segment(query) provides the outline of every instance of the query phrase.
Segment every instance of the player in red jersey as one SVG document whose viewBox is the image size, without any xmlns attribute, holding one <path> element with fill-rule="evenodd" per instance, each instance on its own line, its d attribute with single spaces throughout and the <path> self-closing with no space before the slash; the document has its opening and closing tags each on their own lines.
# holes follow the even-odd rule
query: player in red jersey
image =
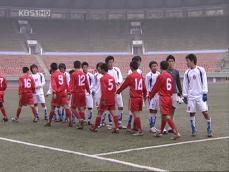
<svg viewBox="0 0 229 172">
<path fill-rule="evenodd" d="M 143 100 L 143 96 L 145 99 L 147 92 L 144 79 L 142 75 L 137 72 L 139 65 L 136 61 L 132 61 L 131 63 L 130 61 L 130 68 L 132 72 L 130 75 L 128 75 L 124 82 L 121 86 L 117 91 L 116 93 L 119 94 L 125 89 L 128 87 L 130 88 L 130 93 L 129 91 L 130 97 L 129 106 L 130 110 L 134 117 L 134 128 L 138 131 L 135 133 L 132 134 L 138 136 L 139 136 L 143 135 L 143 131 L 141 125 L 140 113 L 142 110 Z"/>
<path fill-rule="evenodd" d="M 50 128 L 53 116 L 55 113 L 55 108 L 60 106 L 64 107 L 67 117 L 68 115 L 69 121 L 69 127 L 72 127 L 72 117 L 70 109 L 68 105 L 68 95 L 70 95 L 70 92 L 66 77 L 64 73 L 58 70 L 58 67 L 56 63 L 52 63 L 50 66 L 52 71 L 51 78 L 52 97 L 51 106 L 51 110 L 49 116 L 48 123 L 44 125 Z M 64 67 L 60 65 L 59 64 L 59 69 L 61 69 Z"/>
<path fill-rule="evenodd" d="M 107 73 L 108 72 L 108 68 L 107 64 L 104 63 L 100 65 L 101 73 L 102 74 L 104 75 L 100 78 L 100 81 L 101 95 L 100 104 L 98 110 L 98 114 L 95 121 L 95 125 L 92 126 L 90 130 L 93 132 L 97 132 L 97 129 L 100 124 L 101 120 L 101 117 L 105 111 L 109 111 L 113 118 L 115 128 L 112 131 L 112 133 L 119 133 L 118 116 L 115 110 L 115 103 L 116 87 L 115 80 L 112 76 Z"/>
<path fill-rule="evenodd" d="M 0 74 L 0 109 L 3 115 L 3 121 L 6 122 L 8 121 L 8 117 L 7 112 L 6 112 L 3 104 L 4 102 L 4 91 L 6 90 L 7 86 L 7 82 L 4 76 Z"/>
<path fill-rule="evenodd" d="M 38 119 L 36 110 L 34 104 L 33 94 L 35 93 L 35 82 L 31 75 L 29 73 L 29 68 L 27 67 L 23 67 L 23 74 L 19 79 L 19 93 L 18 91 L 19 97 L 19 105 L 17 109 L 16 116 L 17 117 L 12 118 L 12 121 L 18 121 L 21 111 L 23 106 L 27 106 L 28 105 L 31 107 L 32 111 L 32 112 L 34 116 L 33 122 L 38 122 Z"/>
<path fill-rule="evenodd" d="M 153 88 L 149 94 L 149 99 L 152 99 L 158 91 L 159 93 L 159 100 L 160 110 L 162 117 L 162 121 L 160 133 L 156 133 L 156 137 L 157 135 L 159 137 L 163 135 L 163 132 L 166 125 L 168 123 L 172 129 L 174 134 L 174 138 L 173 136 L 172 139 L 176 139 L 180 137 L 180 135 L 172 118 L 171 119 L 172 110 L 173 112 L 172 103 L 172 96 L 174 92 L 174 83 L 172 75 L 169 73 L 167 71 L 169 64 L 167 61 L 162 61 L 160 64 L 161 74 L 159 75 Z"/>
<path fill-rule="evenodd" d="M 90 95 L 90 92 L 87 77 L 83 71 L 81 69 L 81 62 L 79 61 L 75 61 L 74 64 L 75 71 L 72 73 L 70 86 L 72 95 L 71 109 L 73 113 L 77 118 L 79 122 L 78 130 L 79 129 L 83 129 L 83 125 L 85 118 L 86 100 L 86 90 Z"/>
</svg>

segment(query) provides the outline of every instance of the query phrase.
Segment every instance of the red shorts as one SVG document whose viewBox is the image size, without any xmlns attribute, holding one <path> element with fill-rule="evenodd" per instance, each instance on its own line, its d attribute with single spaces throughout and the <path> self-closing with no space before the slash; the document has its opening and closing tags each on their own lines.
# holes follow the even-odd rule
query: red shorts
<svg viewBox="0 0 229 172">
<path fill-rule="evenodd" d="M 4 101 L 4 93 L 1 93 L 0 91 L 0 102 L 3 103 Z"/>
<path fill-rule="evenodd" d="M 76 108 L 82 107 L 86 107 L 86 97 L 85 93 L 73 93 L 72 96 L 71 107 Z"/>
<path fill-rule="evenodd" d="M 64 91 L 63 93 L 58 93 L 56 94 L 56 98 L 55 99 L 52 97 L 51 105 L 54 106 L 63 106 L 68 104 L 67 95 Z"/>
<path fill-rule="evenodd" d="M 108 103 L 105 101 L 101 100 L 98 110 L 100 111 L 98 112 L 104 112 L 108 110 L 108 111 L 113 110 L 117 109 L 116 108 L 115 106 L 115 102 L 113 103 Z"/>
<path fill-rule="evenodd" d="M 129 110 L 132 112 L 137 112 L 142 111 L 143 101 L 143 99 L 141 98 L 130 98 L 129 101 Z"/>
<path fill-rule="evenodd" d="M 25 93 L 21 94 L 19 102 L 19 105 L 24 106 L 30 105 L 34 105 L 34 101 L 33 94 L 31 93 Z"/>
<path fill-rule="evenodd" d="M 161 114 L 164 115 L 171 115 L 172 111 L 172 97 L 166 97 L 160 96 L 159 100 L 160 110 Z"/>
</svg>

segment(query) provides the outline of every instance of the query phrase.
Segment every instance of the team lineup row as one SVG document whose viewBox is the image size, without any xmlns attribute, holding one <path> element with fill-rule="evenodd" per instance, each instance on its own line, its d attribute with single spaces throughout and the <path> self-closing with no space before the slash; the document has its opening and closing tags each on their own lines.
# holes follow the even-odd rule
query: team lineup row
<svg viewBox="0 0 229 172">
<path fill-rule="evenodd" d="M 195 136 L 197 132 L 195 118 L 195 114 L 199 109 L 203 114 L 207 123 L 207 134 L 209 138 L 213 136 L 212 124 L 211 119 L 208 113 L 207 96 L 208 91 L 207 76 L 204 68 L 197 65 L 197 57 L 193 54 L 186 55 L 187 69 L 184 76 L 182 89 L 179 73 L 175 68 L 175 57 L 170 55 L 158 65 L 157 61 L 151 61 L 149 64 L 150 72 L 144 77 L 139 67 L 142 60 L 140 56 L 134 56 L 130 64 L 130 69 L 124 82 L 120 69 L 113 66 L 114 60 L 113 56 L 106 57 L 105 63 L 101 62 L 96 65 L 96 73 L 94 74 L 88 72 L 89 63 L 77 61 L 73 63 L 74 69 L 66 73 L 66 67 L 64 63 L 57 64 L 53 62 L 50 67 L 51 78 L 48 93 L 44 95 L 45 78 L 43 74 L 38 71 L 38 67 L 34 64 L 29 67 L 23 67 L 23 74 L 19 79 L 19 103 L 16 114 L 12 121 L 17 122 L 23 106 L 30 105 L 34 116 L 32 121 L 37 123 L 39 119 L 38 106 L 40 103 L 44 111 L 44 118 L 48 121 L 45 126 L 50 127 L 54 118 L 60 120 L 68 121 L 68 127 L 73 127 L 73 118 L 78 119 L 77 128 L 82 130 L 85 123 L 91 125 L 90 130 L 96 133 L 98 128 L 104 124 L 105 118 L 107 115 L 109 124 L 113 124 L 112 133 L 119 133 L 119 129 L 123 129 L 127 128 L 130 133 L 139 136 L 143 135 L 143 130 L 141 126 L 141 112 L 145 102 L 149 110 L 149 123 L 150 129 L 157 137 L 161 137 L 166 130 L 165 128 L 168 123 L 169 126 L 168 131 L 174 134 L 173 139 L 179 138 L 180 134 L 177 129 L 173 119 L 177 102 L 184 102 L 187 106 L 187 110 L 190 114 L 190 119 L 192 136 Z M 122 126 L 123 110 L 123 102 L 121 92 L 127 88 L 129 86 L 129 104 L 128 125 Z M 3 115 L 3 121 L 8 121 L 8 116 L 3 104 L 4 100 L 4 92 L 7 87 L 7 82 L 4 76 L 0 76 L 0 108 Z M 45 99 L 47 95 L 52 95 L 50 114 L 48 115 Z M 162 120 L 160 129 L 155 128 L 158 110 L 161 114 Z M 94 124 L 92 124 L 93 108 L 94 103 L 98 111 Z M 56 114 L 56 110 L 62 108 L 64 113 Z M 160 65 L 160 72 L 157 70 Z M 63 114 L 67 114 L 64 119 Z M 28 73 L 30 69 L 32 74 Z"/>
</svg>

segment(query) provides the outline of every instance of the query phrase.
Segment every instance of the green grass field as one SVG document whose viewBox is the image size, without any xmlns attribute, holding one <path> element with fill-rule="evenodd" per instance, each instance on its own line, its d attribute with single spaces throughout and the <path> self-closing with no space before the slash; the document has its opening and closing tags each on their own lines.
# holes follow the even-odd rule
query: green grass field
<svg viewBox="0 0 229 172">
<path fill-rule="evenodd" d="M 7 122 L 9 123 L 0 123 L 0 172 L 22 171 L 24 172 L 43 171 L 53 171 L 57 172 L 66 171 L 132 171 L 157 170 L 182 171 L 229 171 L 229 149 L 228 145 L 229 137 L 229 115 L 228 102 L 229 93 L 228 84 L 210 84 L 209 89 L 209 111 L 213 121 L 214 135 L 213 140 L 207 140 L 206 131 L 206 123 L 203 117 L 199 112 L 197 115 L 197 123 L 198 133 L 196 137 L 191 137 L 189 116 L 186 112 L 184 103 L 178 106 L 175 116 L 175 121 L 180 131 L 182 137 L 175 141 L 170 140 L 170 135 L 166 135 L 162 138 L 156 138 L 149 132 L 147 111 L 142 112 L 142 121 L 145 132 L 144 136 L 140 137 L 132 136 L 124 130 L 121 130 L 120 134 L 112 134 L 105 128 L 100 129 L 98 133 L 91 133 L 86 126 L 82 131 L 75 128 L 67 128 L 65 123 L 54 123 L 51 128 L 44 128 L 45 121 L 43 119 L 36 123 L 32 123 L 32 114 L 28 107 L 23 109 L 19 123 Z M 14 117 L 18 102 L 18 97 L 15 90 L 10 89 L 6 92 L 5 101 L 5 105 L 11 118 L 13 115 Z M 126 105 L 128 98 L 126 91 L 123 95 Z M 127 109 L 125 109 L 124 124 L 126 124 L 127 114 Z M 133 149 L 134 150 L 119 152 L 115 152 L 122 150 Z M 160 118 L 158 118 L 157 125 L 160 126 Z M 112 152 L 107 154 L 102 153 Z M 176 145 L 175 143 L 181 143 Z"/>
</svg>

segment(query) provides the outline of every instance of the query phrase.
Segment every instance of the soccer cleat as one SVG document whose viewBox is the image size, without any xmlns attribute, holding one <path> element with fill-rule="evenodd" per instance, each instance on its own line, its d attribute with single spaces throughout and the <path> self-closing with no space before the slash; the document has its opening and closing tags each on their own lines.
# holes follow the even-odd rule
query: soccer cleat
<svg viewBox="0 0 229 172">
<path fill-rule="evenodd" d="M 39 119 L 37 117 L 33 119 L 33 123 L 37 123 Z"/>
<path fill-rule="evenodd" d="M 112 129 L 112 125 L 108 124 L 106 126 L 108 130 L 111 130 Z"/>
<path fill-rule="evenodd" d="M 156 132 L 154 136 L 157 137 L 162 137 L 164 135 L 159 132 Z"/>
<path fill-rule="evenodd" d="M 8 122 L 8 118 L 6 117 L 4 117 L 3 120 L 3 122 Z"/>
<path fill-rule="evenodd" d="M 168 131 L 165 129 L 164 128 L 163 134 L 168 134 Z"/>
<path fill-rule="evenodd" d="M 125 126 L 119 126 L 119 129 L 127 129 L 127 127 Z"/>
<path fill-rule="evenodd" d="M 174 133 L 174 132 L 171 128 L 170 130 L 169 128 L 168 133 Z"/>
<path fill-rule="evenodd" d="M 171 136 L 171 140 L 175 140 L 181 137 L 180 133 L 175 134 L 172 138 Z"/>
<path fill-rule="evenodd" d="M 83 129 L 84 121 L 83 120 L 79 122 L 77 126 L 77 129 L 81 129 L 82 130 Z"/>
<path fill-rule="evenodd" d="M 112 133 L 118 134 L 119 133 L 119 129 L 117 128 L 118 129 L 114 128 L 112 131 Z"/>
<path fill-rule="evenodd" d="M 50 124 L 49 122 L 44 125 L 46 127 L 51 127 L 51 122 Z"/>
<path fill-rule="evenodd" d="M 68 127 L 73 127 L 73 123 L 71 122 L 69 122 Z"/>
<path fill-rule="evenodd" d="M 98 128 L 101 128 L 106 126 L 106 124 L 105 123 L 101 123 Z"/>
<path fill-rule="evenodd" d="M 18 122 L 18 118 L 17 117 L 13 117 L 12 119 L 11 117 L 12 122 Z"/>
<path fill-rule="evenodd" d="M 159 131 L 156 127 L 152 127 L 150 130 L 150 132 L 155 133 Z"/>
<path fill-rule="evenodd" d="M 92 125 L 90 129 L 88 129 L 92 132 L 98 132 L 98 130 Z"/>
<path fill-rule="evenodd" d="M 142 132 L 137 132 L 131 135 L 135 136 L 143 136 L 145 134 Z"/>
</svg>

